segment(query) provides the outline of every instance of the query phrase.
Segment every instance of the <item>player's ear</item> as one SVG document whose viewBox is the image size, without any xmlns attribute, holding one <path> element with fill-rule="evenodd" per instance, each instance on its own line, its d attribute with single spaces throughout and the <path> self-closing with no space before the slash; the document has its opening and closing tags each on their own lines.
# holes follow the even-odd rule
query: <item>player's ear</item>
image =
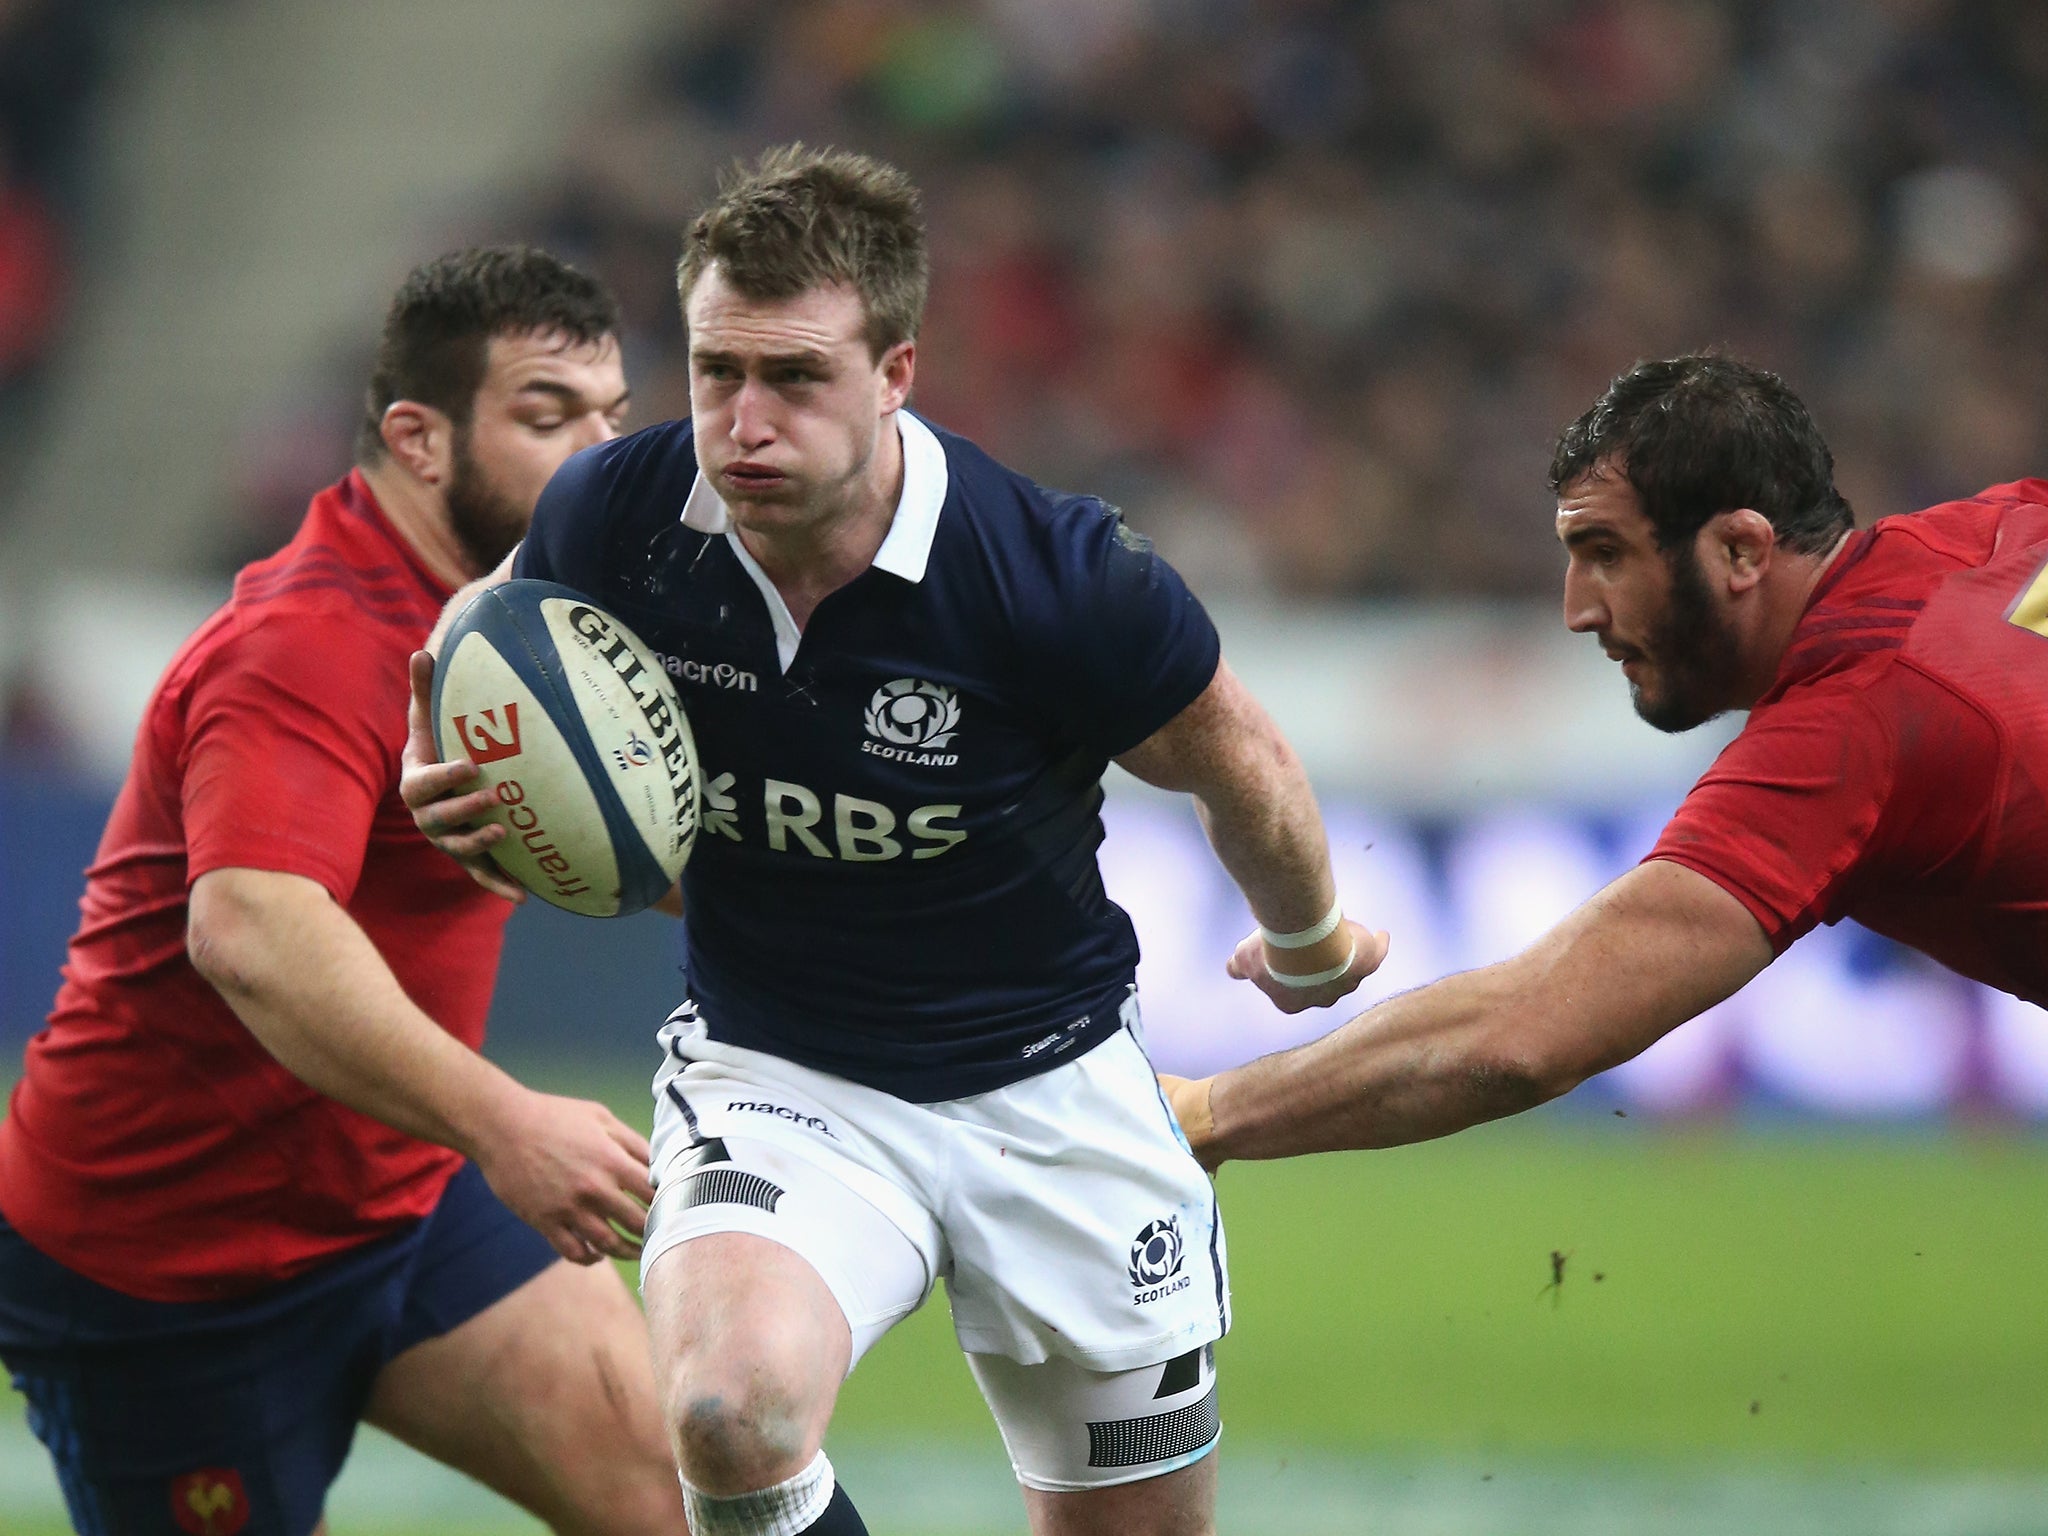
<svg viewBox="0 0 2048 1536">
<path fill-rule="evenodd" d="M 1724 563 L 1729 590 L 1737 593 L 1749 590 L 1760 582 L 1774 555 L 1776 542 L 1775 530 L 1767 518 L 1755 510 L 1744 508 L 1718 514 L 1712 523 L 1714 544 Z"/>
<path fill-rule="evenodd" d="M 453 424 L 443 412 L 418 402 L 400 399 L 387 407 L 380 421 L 380 436 L 390 457 L 423 483 L 439 488 L 447 484 L 453 461 Z"/>
<path fill-rule="evenodd" d="M 882 405 L 884 412 L 896 410 L 906 403 L 914 380 L 916 350 L 914 340 L 905 340 L 888 349 L 877 362 L 883 377 L 884 391 Z"/>
</svg>

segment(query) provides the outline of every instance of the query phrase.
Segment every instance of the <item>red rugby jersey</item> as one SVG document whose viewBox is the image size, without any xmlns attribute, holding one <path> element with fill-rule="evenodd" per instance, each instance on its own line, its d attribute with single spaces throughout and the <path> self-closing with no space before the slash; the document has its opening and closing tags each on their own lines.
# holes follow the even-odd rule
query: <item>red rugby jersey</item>
<svg viewBox="0 0 2048 1536">
<path fill-rule="evenodd" d="M 1992 488 L 1973 498 L 1883 520 L 1853 538 L 1817 586 L 1773 682 L 1742 730 L 1690 793 L 1650 855 L 1694 868 L 1737 896 L 1757 917 L 1778 953 L 1817 923 L 1848 917 L 1926 953 L 1959 973 L 2048 1006 L 2048 481 L 2030 479 Z"/>
<path fill-rule="evenodd" d="M 33 1039 L 0 1136 L 0 1211 L 36 1247 L 98 1282 L 146 1299 L 187 1302 L 243 1293 L 286 1278 L 426 1214 L 460 1161 L 455 1152 L 411 1138 L 317 1093 L 273 1060 L 186 958 L 187 890 L 202 873 L 230 866 L 285 872 L 319 881 L 363 928 L 414 1002 L 465 1044 L 480 1045 L 509 904 L 485 892 L 419 835 L 396 792 L 408 691 L 406 667 L 449 595 L 388 522 L 359 473 L 318 494 L 292 543 L 238 575 L 231 599 L 182 646 L 155 689 L 81 902 L 82 915 L 48 1027 Z"/>
</svg>

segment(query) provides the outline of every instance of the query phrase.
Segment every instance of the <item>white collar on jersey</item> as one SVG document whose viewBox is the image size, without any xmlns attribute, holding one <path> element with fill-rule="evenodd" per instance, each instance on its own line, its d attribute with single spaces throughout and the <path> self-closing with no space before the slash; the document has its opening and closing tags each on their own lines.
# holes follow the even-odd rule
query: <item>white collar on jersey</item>
<svg viewBox="0 0 2048 1536">
<path fill-rule="evenodd" d="M 944 449 L 929 426 L 904 408 L 895 412 L 904 460 L 903 485 L 890 527 L 871 564 L 914 584 L 923 581 L 949 485 L 949 471 Z M 725 533 L 750 569 L 753 565 L 732 530 L 729 509 L 699 472 L 682 512 L 682 522 L 693 530 L 709 534 Z"/>
</svg>

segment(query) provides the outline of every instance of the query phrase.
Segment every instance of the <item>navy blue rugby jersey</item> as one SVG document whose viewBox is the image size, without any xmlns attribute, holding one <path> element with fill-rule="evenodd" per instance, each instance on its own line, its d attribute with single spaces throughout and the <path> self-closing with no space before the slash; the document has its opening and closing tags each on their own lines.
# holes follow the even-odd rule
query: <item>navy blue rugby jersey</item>
<svg viewBox="0 0 2048 1536">
<path fill-rule="evenodd" d="M 1050 492 L 907 412 L 898 412 L 906 473 L 894 521 L 869 570 L 821 602 L 802 632 L 729 523 L 725 504 L 698 474 L 689 421 L 660 424 L 572 457 L 544 492 L 514 574 L 566 583 L 624 619 L 660 655 L 686 706 L 704 769 L 704 819 L 684 878 L 689 986 L 714 1039 L 764 1051 L 923 1103 L 980 1093 L 1072 1059 L 1115 1032 L 1139 954 L 1130 920 L 1106 895 L 1098 871 L 1100 779 L 1109 759 L 1149 737 L 1203 692 L 1219 665 L 1217 632 L 1179 576 L 1102 501 Z"/>
</svg>

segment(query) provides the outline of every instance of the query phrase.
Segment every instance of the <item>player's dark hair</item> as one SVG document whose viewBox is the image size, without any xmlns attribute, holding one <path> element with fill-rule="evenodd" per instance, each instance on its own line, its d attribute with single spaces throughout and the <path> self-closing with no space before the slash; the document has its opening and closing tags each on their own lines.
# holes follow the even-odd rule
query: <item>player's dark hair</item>
<svg viewBox="0 0 2048 1536">
<path fill-rule="evenodd" d="M 721 179 L 719 194 L 688 229 L 677 271 L 679 292 L 685 305 L 699 277 L 714 262 L 734 289 L 748 298 L 773 301 L 791 298 L 820 284 L 843 283 L 860 294 L 866 315 L 866 335 L 873 357 L 918 334 L 928 289 L 929 265 L 920 194 L 908 177 L 893 166 L 860 154 L 793 144 L 767 151 L 755 166 L 737 165 Z"/>
<path fill-rule="evenodd" d="M 558 334 L 570 343 L 588 344 L 618 332 L 617 302 L 599 282 L 546 252 L 525 245 L 464 249 L 417 266 L 398 289 L 385 318 L 355 446 L 359 463 L 374 464 L 385 454 L 380 427 L 385 410 L 395 401 L 408 400 L 435 407 L 459 426 L 467 426 L 487 368 L 489 342 L 495 337 L 542 333 Z"/>
<path fill-rule="evenodd" d="M 1741 507 L 1756 510 L 1770 522 L 1784 548 L 1801 553 L 1822 553 L 1853 525 L 1852 509 L 1833 484 L 1833 456 L 1801 400 L 1778 376 L 1721 355 L 1701 354 L 1637 364 L 1613 381 L 1595 405 L 1565 429 L 1558 440 L 1548 478 L 1553 494 L 1592 474 L 1618 470 L 1634 490 L 1663 550 L 1687 543 L 1716 514 Z"/>
</svg>

